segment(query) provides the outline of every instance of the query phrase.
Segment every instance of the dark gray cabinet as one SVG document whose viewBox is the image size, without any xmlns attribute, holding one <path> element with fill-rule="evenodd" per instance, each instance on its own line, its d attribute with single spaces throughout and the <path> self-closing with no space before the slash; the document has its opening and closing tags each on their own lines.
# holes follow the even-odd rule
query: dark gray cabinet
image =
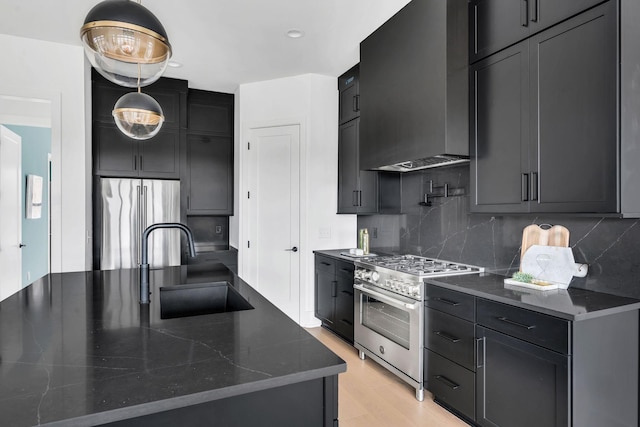
<svg viewBox="0 0 640 427">
<path fill-rule="evenodd" d="M 471 68 L 471 119 L 473 123 L 471 135 L 471 185 L 475 190 L 471 205 L 472 212 L 557 212 L 612 213 L 618 211 L 617 182 L 617 130 L 616 2 L 609 1 L 474 64 Z"/>
<path fill-rule="evenodd" d="M 360 119 L 357 118 L 339 126 L 338 151 L 338 213 L 347 213 L 351 214 L 362 213 L 378 213 L 378 172 L 372 171 L 361 171 L 359 165 L 359 129 Z"/>
<path fill-rule="evenodd" d="M 602 2 L 602 0 L 569 0 L 565 1 L 549 0 L 473 0 L 469 3 L 470 29 L 470 62 L 474 62 L 531 36 L 563 20 L 571 17 L 589 8 Z"/>
<path fill-rule="evenodd" d="M 606 425 L 635 426 L 638 422 L 638 370 L 639 314 L 637 310 L 619 312 L 615 310 L 586 319 L 568 320 L 452 290 L 427 284 L 425 303 L 425 382 L 435 401 L 473 425 L 496 427 L 572 426 L 591 427 Z M 560 294 L 548 297 L 558 303 L 571 296 Z"/>
<path fill-rule="evenodd" d="M 315 316 L 322 322 L 322 326 L 332 331 L 350 343 L 353 343 L 354 296 L 353 291 L 354 263 L 339 260 L 326 256 L 315 254 Z"/>
<path fill-rule="evenodd" d="M 233 129 L 234 97 L 230 94 L 189 89 L 187 101 L 188 125 L 186 133 L 185 164 L 183 178 L 186 184 L 184 194 L 187 215 L 233 215 Z"/>
<path fill-rule="evenodd" d="M 475 297 L 433 286 L 427 286 L 425 302 L 425 355 L 424 359 L 426 388 L 432 393 L 436 401 L 467 420 L 474 420 L 475 414 Z"/>
<path fill-rule="evenodd" d="M 360 96 L 359 91 L 359 64 L 357 64 L 338 78 L 339 104 L 339 124 L 343 124 L 360 116 L 359 100 Z"/>
<path fill-rule="evenodd" d="M 178 129 L 164 129 L 151 139 L 143 141 L 137 141 L 127 137 L 114 125 L 95 122 L 93 128 L 94 174 L 101 176 L 128 177 L 159 178 L 179 178 L 179 161 L 180 133 Z"/>
<path fill-rule="evenodd" d="M 221 137 L 204 134 L 187 133 L 187 165 L 185 174 L 187 185 L 187 215 L 197 214 L 208 215 L 233 215 L 233 140 L 229 137 Z"/>
</svg>

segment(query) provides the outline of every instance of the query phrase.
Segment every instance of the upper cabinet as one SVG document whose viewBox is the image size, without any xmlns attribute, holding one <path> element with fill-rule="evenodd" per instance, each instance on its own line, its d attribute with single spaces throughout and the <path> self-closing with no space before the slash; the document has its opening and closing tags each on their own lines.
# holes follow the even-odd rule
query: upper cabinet
<svg viewBox="0 0 640 427">
<path fill-rule="evenodd" d="M 545 212 L 618 213 L 617 63 L 617 3 L 612 0 L 549 28 L 529 38 L 475 63 L 470 69 L 471 95 L 471 186 L 474 190 L 471 206 L 472 212 Z M 565 5 L 552 14 L 557 20 L 574 10 Z M 502 3 L 497 1 L 475 1 L 470 7 L 475 8 Z M 537 17 L 541 24 L 546 2 L 540 1 Z M 492 27 L 499 27 L 503 20 L 499 19 Z M 573 6 L 590 2 L 575 1 Z M 477 17 L 490 15 L 477 12 Z M 530 6 L 539 2 L 529 1 Z M 529 12 L 528 19 L 535 16 Z"/>
<path fill-rule="evenodd" d="M 115 85 L 102 77 L 96 71 L 92 70 L 93 83 L 92 87 L 93 143 L 93 173 L 98 176 L 176 179 L 180 178 L 180 129 L 186 125 L 186 108 L 187 82 L 182 80 L 163 78 L 144 88 L 143 92 L 152 96 L 161 106 L 165 120 L 159 134 L 147 140 L 139 141 L 128 138 L 116 127 L 112 114 L 115 103 L 122 95 L 136 90 Z"/>
<path fill-rule="evenodd" d="M 470 62 L 474 62 L 509 46 L 514 44 L 602 2 L 601 0 L 470 0 Z"/>
<path fill-rule="evenodd" d="M 413 0 L 363 41 L 360 46 L 360 114 L 361 120 L 360 167 L 365 170 L 408 171 L 445 163 L 449 160 L 468 161 L 468 4 L 467 0 Z"/>
<path fill-rule="evenodd" d="M 359 104 L 360 100 L 359 85 L 359 64 L 357 64 L 338 78 L 339 102 L 339 124 L 343 124 L 355 118 L 360 116 L 360 111 Z"/>
<path fill-rule="evenodd" d="M 189 89 L 187 102 L 188 124 L 186 142 L 186 154 L 183 178 L 186 185 L 183 194 L 186 199 L 187 215 L 233 215 L 233 130 L 234 96 L 230 94 Z"/>
</svg>

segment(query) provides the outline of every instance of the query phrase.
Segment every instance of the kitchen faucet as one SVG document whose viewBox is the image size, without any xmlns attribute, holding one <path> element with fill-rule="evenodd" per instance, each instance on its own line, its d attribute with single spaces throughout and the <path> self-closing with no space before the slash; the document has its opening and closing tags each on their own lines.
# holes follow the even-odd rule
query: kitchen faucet
<svg viewBox="0 0 640 427">
<path fill-rule="evenodd" d="M 148 253 L 148 237 L 151 232 L 159 228 L 176 228 L 184 231 L 187 237 L 189 248 L 189 253 L 190 257 L 196 257 L 196 252 L 192 232 L 187 226 L 180 223 L 156 223 L 146 228 L 143 232 L 141 250 L 142 248 L 140 271 L 140 304 L 150 304 L 149 274 Z"/>
</svg>

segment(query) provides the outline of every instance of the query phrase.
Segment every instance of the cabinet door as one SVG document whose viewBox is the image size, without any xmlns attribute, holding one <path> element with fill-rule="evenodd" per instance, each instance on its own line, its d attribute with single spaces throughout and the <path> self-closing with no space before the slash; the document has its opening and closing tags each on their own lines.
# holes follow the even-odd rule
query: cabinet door
<svg viewBox="0 0 640 427">
<path fill-rule="evenodd" d="M 335 298 L 334 296 L 336 291 L 337 283 L 334 276 L 319 272 L 316 272 L 316 290 L 315 288 L 316 305 L 315 314 L 317 318 L 328 324 L 333 324 L 335 307 Z"/>
<path fill-rule="evenodd" d="M 138 142 L 139 152 L 139 176 L 147 178 L 179 178 L 179 140 L 180 138 L 178 129 L 161 129 L 159 133 L 154 137 L 148 140 Z"/>
<path fill-rule="evenodd" d="M 528 159 L 529 125 L 529 95 L 528 42 L 524 41 L 475 64 L 471 67 L 470 74 L 471 95 L 470 100 L 471 128 L 470 143 L 471 165 L 471 187 L 474 192 L 470 207 L 472 212 L 524 212 L 528 210 L 529 190 Z"/>
<path fill-rule="evenodd" d="M 531 145 L 532 171 L 537 173 L 538 194 L 533 186 L 531 212 L 617 212 L 617 126 L 616 5 L 614 1 L 609 2 L 555 26 L 531 38 Z"/>
<path fill-rule="evenodd" d="M 357 117 L 360 115 L 359 102 L 359 66 L 357 65 L 338 78 L 339 102 L 339 123 L 343 124 Z"/>
<path fill-rule="evenodd" d="M 359 119 L 355 119 L 339 127 L 338 155 L 338 213 L 357 213 L 358 199 L 358 176 L 359 172 L 358 167 L 358 149 L 359 127 Z"/>
<path fill-rule="evenodd" d="M 549 27 L 563 20 L 571 17 L 585 10 L 602 2 L 602 0 L 571 0 L 567 1 L 549 0 L 528 0 L 529 4 L 529 22 L 531 34 L 533 34 Z"/>
<path fill-rule="evenodd" d="M 469 5 L 470 33 L 470 63 L 474 62 L 517 42 L 529 37 L 527 0 L 472 0 Z"/>
<path fill-rule="evenodd" d="M 187 163 L 186 172 L 189 184 L 189 190 L 187 202 L 187 214 L 216 215 L 233 215 L 233 143 L 230 137 L 217 137 L 206 135 L 188 134 L 187 139 Z"/>
<path fill-rule="evenodd" d="M 94 168 L 94 174 L 101 176 L 130 177 L 137 177 L 139 168 L 138 146 L 139 142 L 127 137 L 113 124 L 105 124 L 94 122 L 93 126 Z"/>
<path fill-rule="evenodd" d="M 569 357 L 482 327 L 477 327 L 477 337 L 479 338 L 476 374 L 476 421 L 479 426 L 504 427 L 516 426 L 521 427 L 558 427 L 571 425 L 571 416 L 569 408 Z"/>
<path fill-rule="evenodd" d="M 336 279 L 337 285 L 335 303 L 334 326 L 337 332 L 346 339 L 352 342 L 353 340 L 354 326 L 353 322 L 354 318 L 354 296 L 353 287 L 354 279 L 353 272 L 354 266 L 350 263 L 338 262 L 336 265 Z"/>
</svg>

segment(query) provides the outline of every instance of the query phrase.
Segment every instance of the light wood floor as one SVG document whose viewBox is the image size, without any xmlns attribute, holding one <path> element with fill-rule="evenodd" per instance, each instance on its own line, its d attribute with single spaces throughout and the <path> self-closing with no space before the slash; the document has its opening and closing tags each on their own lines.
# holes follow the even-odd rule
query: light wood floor
<svg viewBox="0 0 640 427">
<path fill-rule="evenodd" d="M 360 360 L 356 349 L 325 329 L 319 327 L 306 329 L 347 363 L 347 372 L 339 375 L 339 427 L 418 427 L 468 427 L 468 425 L 435 403 L 430 393 L 425 391 L 425 400 L 421 403 L 415 399 L 415 390 L 372 360 Z"/>
</svg>

